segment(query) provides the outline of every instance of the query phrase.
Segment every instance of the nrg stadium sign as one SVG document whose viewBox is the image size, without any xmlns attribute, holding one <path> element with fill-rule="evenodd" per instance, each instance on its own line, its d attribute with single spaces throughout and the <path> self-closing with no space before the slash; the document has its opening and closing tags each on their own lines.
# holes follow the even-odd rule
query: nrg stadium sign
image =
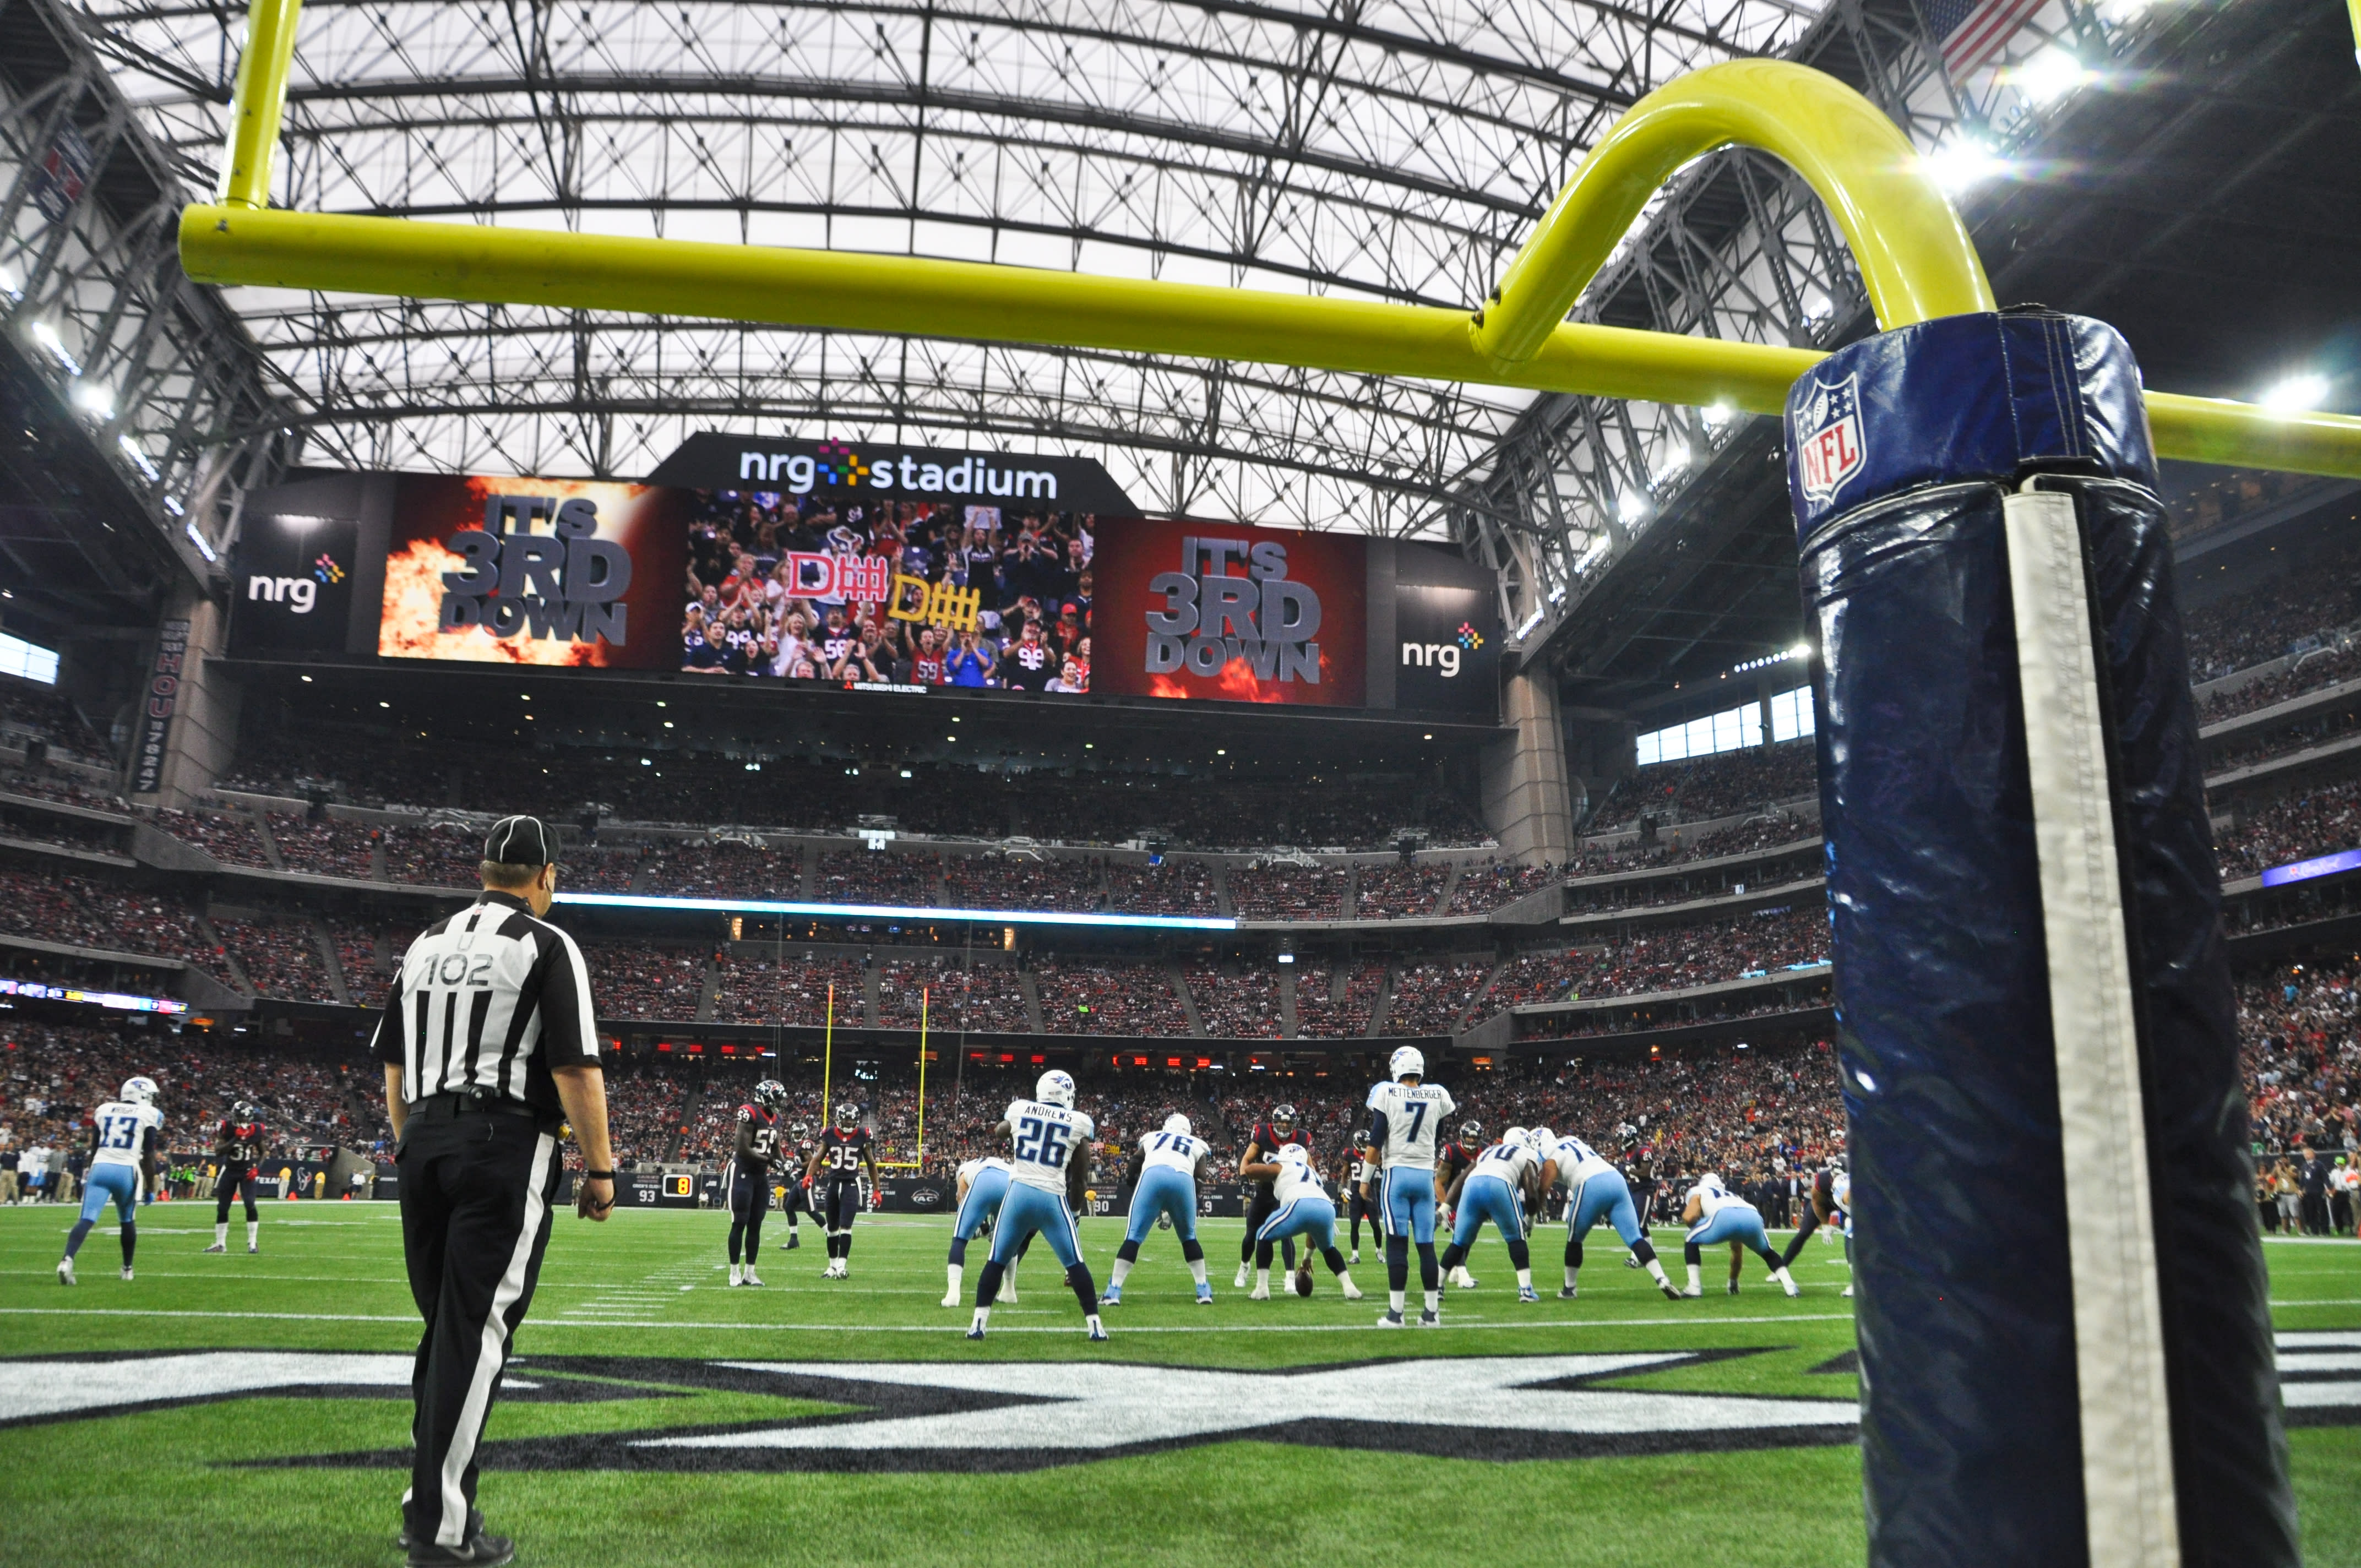
<svg viewBox="0 0 2361 1568">
<path fill-rule="evenodd" d="M 649 485 L 712 489 L 770 491 L 799 496 L 816 493 L 867 500 L 960 501 L 976 505 L 1032 506 L 1099 515 L 1135 516 L 1139 510 L 1096 460 L 837 440 L 772 440 L 730 433 L 704 432 L 691 435 L 647 477 Z"/>
</svg>

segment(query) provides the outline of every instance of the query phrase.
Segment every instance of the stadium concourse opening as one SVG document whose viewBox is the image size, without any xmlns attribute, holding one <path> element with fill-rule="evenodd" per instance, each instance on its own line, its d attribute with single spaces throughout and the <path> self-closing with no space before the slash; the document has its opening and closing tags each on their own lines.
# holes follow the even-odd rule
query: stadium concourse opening
<svg viewBox="0 0 2361 1568">
<path fill-rule="evenodd" d="M 0 1560 L 83 1563 L 969 1564 L 999 1558 L 1435 1564 L 1488 1553 L 1615 1563 L 2247 1568 L 2361 1556 L 2361 206 L 2321 196 L 2361 155 L 2347 16 L 2255 0 L 1736 0 L 1358 8 L 676 5 L 143 7 L 17 0 L 0 17 Z M 432 1540 L 411 1529 L 421 1219 L 442 1190 L 396 1135 L 380 1030 L 394 1018 L 477 1092 L 428 1109 L 541 1153 L 501 1215 Z M 488 896 L 502 951 L 581 972 L 611 1143 L 612 1220 L 581 1127 L 494 1122 L 547 1027 L 430 1009 Z M 517 813 L 557 861 L 545 930 L 486 839 Z"/>
</svg>

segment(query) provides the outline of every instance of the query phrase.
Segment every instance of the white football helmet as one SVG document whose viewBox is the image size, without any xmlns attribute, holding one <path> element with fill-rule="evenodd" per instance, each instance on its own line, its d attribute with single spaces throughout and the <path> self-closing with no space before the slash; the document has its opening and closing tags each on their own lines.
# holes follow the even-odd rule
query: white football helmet
<svg viewBox="0 0 2361 1568">
<path fill-rule="evenodd" d="M 1301 1145 L 1290 1144 L 1281 1146 L 1274 1152 L 1273 1158 L 1279 1163 L 1285 1164 L 1310 1165 L 1310 1152 Z"/>
<path fill-rule="evenodd" d="M 1184 1136 L 1192 1135 L 1192 1126 L 1189 1118 L 1183 1114 L 1174 1113 L 1166 1118 L 1161 1129 L 1164 1133 Z"/>
<path fill-rule="evenodd" d="M 1052 1069 L 1044 1073 L 1037 1083 L 1036 1102 L 1072 1109 L 1076 1097 L 1076 1086 L 1071 1075 L 1061 1069 Z"/>
<path fill-rule="evenodd" d="M 1525 1147 L 1528 1135 L 1528 1130 L 1521 1126 L 1512 1125 L 1503 1132 L 1500 1141 L 1503 1146 Z"/>
<path fill-rule="evenodd" d="M 144 1105 L 152 1104 L 159 1092 L 158 1085 L 149 1078 L 140 1075 L 126 1080 L 118 1097 L 124 1102 Z"/>
<path fill-rule="evenodd" d="M 1398 1080 L 1406 1077 L 1423 1077 L 1423 1055 L 1417 1047 L 1404 1047 L 1395 1050 L 1389 1059 L 1389 1072 L 1392 1079 Z"/>
<path fill-rule="evenodd" d="M 1717 1172 L 1707 1171 L 1698 1178 L 1697 1185 L 1700 1190 L 1708 1190 L 1717 1192 L 1727 1192 L 1722 1180 Z"/>
<path fill-rule="evenodd" d="M 1544 1126 L 1532 1129 L 1527 1134 L 1527 1146 L 1538 1154 L 1554 1146 L 1558 1140 L 1554 1131 Z"/>
</svg>

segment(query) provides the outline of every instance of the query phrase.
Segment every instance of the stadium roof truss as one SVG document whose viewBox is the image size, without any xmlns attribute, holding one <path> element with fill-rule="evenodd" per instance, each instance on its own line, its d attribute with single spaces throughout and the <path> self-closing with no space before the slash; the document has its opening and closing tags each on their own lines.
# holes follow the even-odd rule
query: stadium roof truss
<svg viewBox="0 0 2361 1568">
<path fill-rule="evenodd" d="M 298 37 L 275 202 L 299 209 L 998 261 L 1459 308 L 1482 298 L 1587 148 L 1645 92 L 1703 64 L 1760 54 L 1802 59 L 1861 87 L 1926 148 L 2012 112 L 1988 67 L 1981 103 L 1943 74 L 1910 0 L 1441 0 L 1288 7 L 1243 0 L 794 4 L 669 0 L 311 0 Z M 285 463 L 635 476 L 694 430 L 716 425 L 906 441 L 962 436 L 1099 456 L 1148 510 L 1449 540 L 1501 569 L 1511 623 L 1554 619 L 1741 421 L 1676 407 L 1268 366 L 549 309 L 191 287 L 176 269 L 170 217 L 181 196 L 217 183 L 244 7 L 0 0 L 0 27 L 36 19 L 59 38 L 60 63 L 11 82 L 0 114 L 7 323 L 49 351 L 53 375 L 170 530 L 180 508 Z M 1762 154 L 1721 152 L 1675 179 L 1576 311 L 1578 319 L 1801 346 L 1831 343 L 1865 319 L 1862 285 L 1823 210 L 1801 181 Z M 110 190 L 53 223 L 38 198 L 71 129 Z M 2017 50 L 2107 27 L 2079 0 L 2048 0 Z"/>
</svg>

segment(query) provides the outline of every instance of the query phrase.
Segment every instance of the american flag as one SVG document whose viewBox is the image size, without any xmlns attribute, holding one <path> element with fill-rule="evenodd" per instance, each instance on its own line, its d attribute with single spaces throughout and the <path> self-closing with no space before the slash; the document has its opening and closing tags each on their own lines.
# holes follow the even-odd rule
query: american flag
<svg viewBox="0 0 2361 1568">
<path fill-rule="evenodd" d="M 1967 76 L 1989 60 L 2039 10 L 2046 0 L 1922 0 L 1922 15 L 1931 33 L 1939 39 L 1945 71 L 1954 81 Z"/>
</svg>

